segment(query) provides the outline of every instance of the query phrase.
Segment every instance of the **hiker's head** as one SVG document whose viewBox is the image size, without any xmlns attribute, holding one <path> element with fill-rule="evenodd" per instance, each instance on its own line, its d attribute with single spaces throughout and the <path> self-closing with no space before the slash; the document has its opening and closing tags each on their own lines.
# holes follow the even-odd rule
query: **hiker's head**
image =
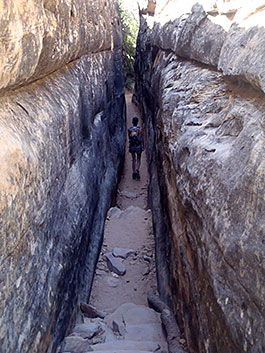
<svg viewBox="0 0 265 353">
<path fill-rule="evenodd" d="M 139 119 L 136 117 L 135 116 L 132 120 L 132 122 L 133 126 L 137 126 L 138 124 Z"/>
</svg>

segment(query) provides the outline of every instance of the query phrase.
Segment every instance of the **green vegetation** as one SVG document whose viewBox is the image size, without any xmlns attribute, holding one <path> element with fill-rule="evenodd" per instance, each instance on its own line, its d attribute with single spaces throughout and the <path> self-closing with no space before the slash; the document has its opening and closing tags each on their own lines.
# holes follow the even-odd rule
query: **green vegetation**
<svg viewBox="0 0 265 353">
<path fill-rule="evenodd" d="M 134 64 L 136 48 L 136 42 L 139 26 L 139 24 L 135 14 L 127 8 L 124 4 L 122 0 L 116 0 L 116 5 L 121 25 L 123 38 L 123 60 L 125 80 L 125 87 L 131 89 L 134 81 Z"/>
</svg>

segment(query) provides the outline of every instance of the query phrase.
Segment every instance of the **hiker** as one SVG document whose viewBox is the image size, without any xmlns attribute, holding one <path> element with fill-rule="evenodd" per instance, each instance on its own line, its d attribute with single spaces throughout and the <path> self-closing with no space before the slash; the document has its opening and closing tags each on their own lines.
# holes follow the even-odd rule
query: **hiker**
<svg viewBox="0 0 265 353">
<path fill-rule="evenodd" d="M 132 177 L 135 180 L 140 180 L 140 175 L 139 171 L 141 163 L 141 156 L 142 152 L 144 149 L 144 141 L 141 127 L 137 125 L 139 118 L 135 117 L 132 119 L 132 128 L 131 126 L 129 130 L 128 128 L 129 146 L 129 152 L 131 153 L 132 157 L 132 168 L 133 172 Z"/>
</svg>

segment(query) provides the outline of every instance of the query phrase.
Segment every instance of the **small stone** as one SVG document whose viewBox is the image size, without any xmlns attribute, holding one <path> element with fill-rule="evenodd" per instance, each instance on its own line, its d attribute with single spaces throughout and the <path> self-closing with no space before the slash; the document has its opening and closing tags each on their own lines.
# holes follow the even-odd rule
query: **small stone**
<svg viewBox="0 0 265 353">
<path fill-rule="evenodd" d="M 80 306 L 80 308 L 83 313 L 84 313 L 86 317 L 93 318 L 98 318 L 96 317 L 103 318 L 107 315 L 103 312 L 98 310 L 94 307 L 93 306 L 86 303 L 82 303 L 81 301 Z"/>
<path fill-rule="evenodd" d="M 110 271 L 115 273 L 121 276 L 125 274 L 126 273 L 126 269 L 124 264 L 118 259 L 113 256 L 112 253 L 106 253 L 105 256 L 107 260 L 107 264 Z"/>
<path fill-rule="evenodd" d="M 153 261 L 152 257 L 151 257 L 144 255 L 144 260 L 149 262 L 150 263 L 154 262 Z"/>
<path fill-rule="evenodd" d="M 144 276 L 149 274 L 150 272 L 150 268 L 146 268 L 143 272 L 142 275 L 144 275 Z"/>
<path fill-rule="evenodd" d="M 123 211 L 117 207 L 115 207 L 111 208 L 108 212 L 108 218 L 111 219 L 118 219 L 120 218 L 125 214 L 124 211 Z"/>
<path fill-rule="evenodd" d="M 118 257 L 125 259 L 130 255 L 132 254 L 136 254 L 136 252 L 132 249 L 116 248 L 115 247 L 112 251 L 113 256 Z"/>
<path fill-rule="evenodd" d="M 119 286 L 119 284 L 120 284 L 118 279 L 110 277 L 109 277 L 105 279 L 107 280 L 106 281 L 109 286 L 113 288 L 115 288 Z"/>
<path fill-rule="evenodd" d="M 179 342 L 181 345 L 185 345 L 186 344 L 186 340 L 184 339 L 180 339 Z"/>
</svg>

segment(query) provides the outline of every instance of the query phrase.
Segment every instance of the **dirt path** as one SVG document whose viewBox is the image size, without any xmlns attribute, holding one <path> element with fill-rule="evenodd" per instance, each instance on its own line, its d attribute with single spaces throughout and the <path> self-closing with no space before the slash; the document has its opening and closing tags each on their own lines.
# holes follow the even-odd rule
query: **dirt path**
<svg viewBox="0 0 265 353">
<path fill-rule="evenodd" d="M 145 151 L 142 156 L 142 162 L 140 170 L 141 180 L 139 181 L 132 179 L 132 175 L 131 156 L 128 152 L 128 141 L 127 141 L 124 173 L 119 186 L 117 202 L 117 208 L 111 209 L 106 222 L 103 248 L 101 254 L 98 265 L 91 295 L 90 304 L 101 310 L 117 306 L 127 302 L 132 302 L 136 304 L 147 304 L 146 295 L 148 290 L 156 288 L 156 279 L 154 261 L 154 241 L 151 222 L 151 211 L 147 209 L 147 198 L 148 178 Z M 122 261 L 126 269 L 125 275 L 119 276 L 109 270 L 105 258 L 105 254 L 112 251 L 115 248 L 122 248 L 131 249 L 135 252 Z M 132 94 L 126 94 L 127 114 L 127 125 L 131 127 L 131 121 L 134 116 L 139 116 L 136 106 L 131 102 Z"/>
</svg>

